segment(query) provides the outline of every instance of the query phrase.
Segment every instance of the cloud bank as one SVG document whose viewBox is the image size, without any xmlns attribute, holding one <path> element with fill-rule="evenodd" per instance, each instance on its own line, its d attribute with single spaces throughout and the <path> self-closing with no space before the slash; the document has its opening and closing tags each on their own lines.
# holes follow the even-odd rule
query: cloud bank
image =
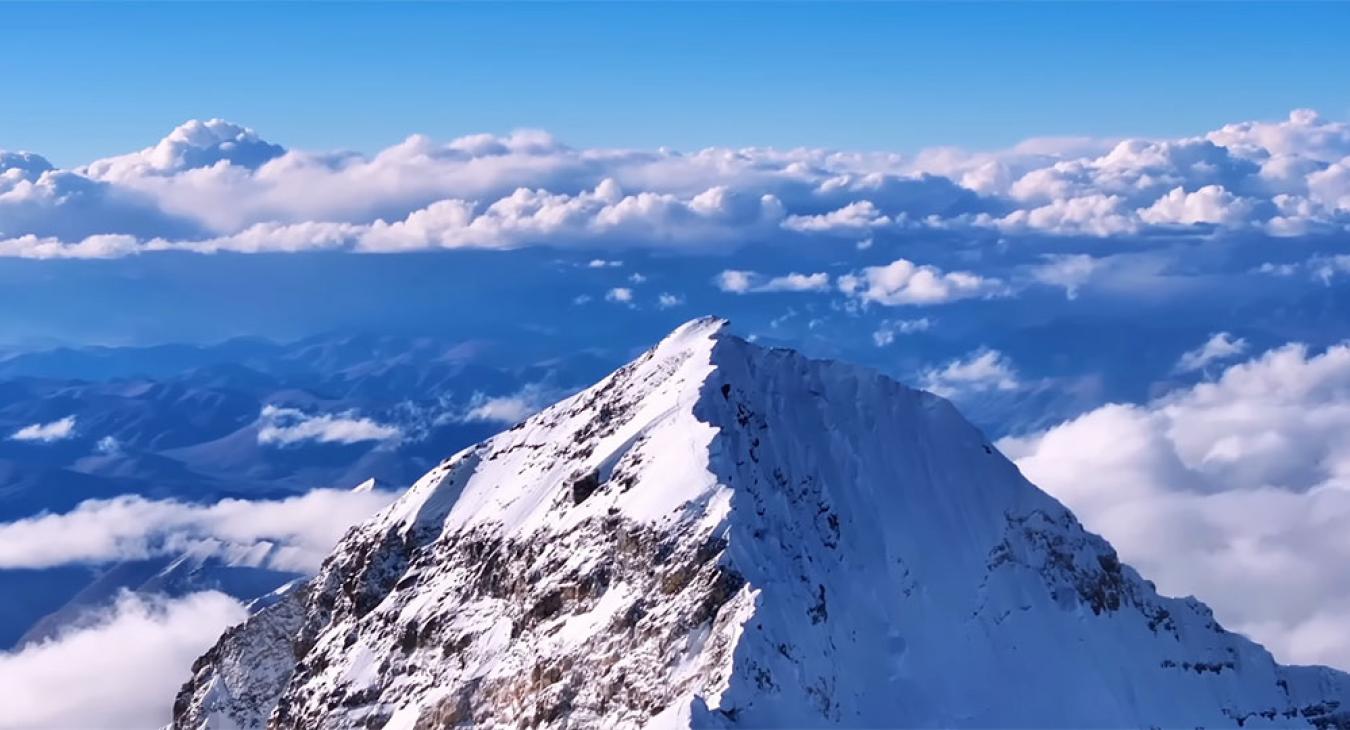
<svg viewBox="0 0 1350 730">
<path fill-rule="evenodd" d="M 1219 235 L 1232 232 L 1284 236 L 1343 231 L 1350 225 L 1350 125 L 1298 109 L 1283 120 L 1238 122 L 1198 136 L 1172 139 L 1033 140 L 1002 151 L 925 150 L 913 155 L 816 149 L 710 148 L 693 152 L 569 147 L 543 132 L 526 130 L 504 135 L 472 135 L 441 143 L 417 134 L 372 155 L 282 149 L 243 126 L 220 120 L 190 121 L 144 150 L 61 171 L 36 153 L 0 152 L 0 255 L 32 258 L 108 258 L 163 250 L 277 252 L 333 249 L 384 252 L 455 248 L 512 248 L 531 245 L 714 250 L 743 244 L 815 239 L 865 241 L 900 232 L 961 228 L 1001 233 L 1111 237 L 1159 231 Z"/>
<path fill-rule="evenodd" d="M 1217 379 L 1180 389 L 1143 404 L 1109 404 L 1039 433 L 1002 440 L 999 445 L 1031 480 L 1061 499 L 1166 593 L 1194 593 L 1212 605 L 1221 621 L 1268 646 L 1284 662 L 1325 663 L 1350 669 L 1350 627 L 1344 619 L 1350 609 L 1350 545 L 1345 529 L 1350 513 L 1350 347 L 1342 343 L 1317 354 L 1292 343 L 1226 368 Z M 1192 361 L 1206 360 L 1206 351 L 1233 355 L 1234 343 L 1224 337 L 1222 346 L 1201 348 Z"/>
<path fill-rule="evenodd" d="M 73 563 L 100 564 L 192 552 L 219 555 L 234 563 L 312 574 L 347 529 L 390 503 L 395 496 L 388 492 L 317 489 L 300 496 L 279 500 L 227 500 L 205 505 L 127 495 L 108 500 L 90 500 L 63 514 L 46 513 L 0 525 L 0 569 L 43 568 Z"/>
<path fill-rule="evenodd" d="M 243 620 L 248 613 L 241 604 L 220 592 L 199 592 L 177 599 L 149 599 L 126 593 L 103 613 L 48 640 L 27 646 L 19 652 L 0 652 L 0 685 L 6 689 L 5 709 L 0 715 L 0 727 L 14 730 L 88 728 L 137 730 L 165 726 L 171 719 L 173 699 L 195 658 L 207 650 L 225 628 Z"/>
</svg>

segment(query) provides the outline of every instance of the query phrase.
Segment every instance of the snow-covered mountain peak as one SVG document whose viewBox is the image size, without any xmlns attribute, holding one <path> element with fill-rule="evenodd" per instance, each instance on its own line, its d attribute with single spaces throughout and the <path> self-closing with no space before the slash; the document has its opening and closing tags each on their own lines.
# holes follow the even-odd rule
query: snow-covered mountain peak
<svg viewBox="0 0 1350 730">
<path fill-rule="evenodd" d="M 724 320 L 693 320 L 600 383 L 437 465 L 389 509 L 349 533 L 308 587 L 292 591 L 228 635 L 198 666 L 176 705 L 180 727 L 446 727 L 466 724 L 659 727 L 886 726 L 1217 726 L 1345 723 L 1350 679 L 1329 669 L 1278 667 L 1264 649 L 1221 628 L 1200 602 L 1160 597 L 1100 538 L 1085 531 L 1064 507 L 1029 483 L 946 401 L 862 368 L 764 349 L 728 334 Z M 292 636 L 283 661 L 252 672 L 240 657 L 275 656 L 277 635 Z"/>
<path fill-rule="evenodd" d="M 549 408 L 489 440 L 458 453 L 420 479 L 383 519 L 406 530 L 434 527 L 450 531 L 487 523 L 498 525 L 504 534 L 523 535 L 542 529 L 564 529 L 612 511 L 649 522 L 669 517 L 677 506 L 717 487 L 716 480 L 691 453 L 665 453 L 647 446 L 686 439 L 707 445 L 715 431 L 695 417 L 692 410 L 714 368 L 711 355 L 722 339 L 726 321 L 705 317 L 686 323 L 638 359 L 588 389 Z M 635 479 L 638 466 L 644 464 L 644 477 L 663 480 L 641 491 L 607 490 L 589 499 L 601 484 Z"/>
</svg>

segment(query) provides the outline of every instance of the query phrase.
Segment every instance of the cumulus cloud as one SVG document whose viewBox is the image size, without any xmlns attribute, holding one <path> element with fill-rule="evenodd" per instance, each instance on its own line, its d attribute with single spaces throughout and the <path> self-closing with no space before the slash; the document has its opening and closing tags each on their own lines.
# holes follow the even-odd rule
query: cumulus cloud
<svg viewBox="0 0 1350 730">
<path fill-rule="evenodd" d="M 968 271 L 945 272 L 931 265 L 919 265 L 906 259 L 898 259 L 884 266 L 868 267 L 856 272 L 838 277 L 837 285 L 840 291 L 866 304 L 878 304 L 887 306 L 939 304 L 969 298 L 987 298 L 1005 292 L 1005 287 L 996 279 L 986 278 Z"/>
<path fill-rule="evenodd" d="M 1137 215 L 1127 205 L 1121 196 L 1093 193 L 1072 197 L 1054 198 L 1042 205 L 1017 210 L 994 222 L 1000 228 L 1007 231 L 1041 231 L 1057 234 L 1083 234 L 1102 237 L 1136 233 L 1140 227 Z"/>
<path fill-rule="evenodd" d="M 830 277 L 825 273 L 802 274 L 794 272 L 785 275 L 772 277 L 752 271 L 740 270 L 724 270 L 714 280 L 715 285 L 724 292 L 737 294 L 783 292 L 821 292 L 829 289 Z"/>
<path fill-rule="evenodd" d="M 971 353 L 963 358 L 953 360 L 940 367 L 928 369 L 921 374 L 919 380 L 922 388 L 941 396 L 950 398 L 962 395 L 995 391 L 1015 391 L 1023 386 L 1012 363 L 1002 352 L 991 349 L 982 349 Z"/>
<path fill-rule="evenodd" d="M 0 728 L 28 729 L 106 728 L 110 730 L 162 727 L 171 720 L 173 699 L 196 658 L 208 649 L 224 629 L 245 619 L 248 612 L 237 601 L 219 592 L 201 592 L 174 599 L 146 598 L 124 593 L 109 609 L 42 642 L 28 645 L 18 652 L 0 652 L 0 685 L 6 688 L 5 712 L 0 713 Z"/>
<path fill-rule="evenodd" d="M 593 189 L 570 194 L 522 188 L 483 207 L 469 201 L 454 199 L 438 201 L 389 224 L 380 218 L 354 236 L 357 250 L 381 252 L 435 248 L 511 248 L 531 244 L 570 245 L 580 243 L 617 246 L 641 245 L 701 248 L 770 230 L 782 216 L 778 202 L 770 195 L 748 197 L 718 185 L 687 198 L 668 193 L 642 192 L 626 195 L 612 178 L 605 178 Z"/>
<path fill-rule="evenodd" d="M 38 155 L 0 152 L 0 255 L 40 258 L 97 258 L 164 250 L 257 252 L 329 249 L 381 252 L 467 247 L 506 248 L 534 245 L 701 249 L 823 236 L 862 239 L 915 228 L 993 227 L 1006 232 L 1107 237 L 1181 227 L 1266 231 L 1275 236 L 1341 230 L 1350 224 L 1350 126 L 1300 109 L 1283 121 L 1234 123 L 1204 135 L 1171 139 L 1039 139 L 987 154 L 942 147 L 909 155 L 811 149 L 711 148 L 695 152 L 571 148 L 540 131 L 473 135 L 441 143 L 417 134 L 372 155 L 282 149 L 247 128 L 220 120 L 188 122 L 145 150 L 60 171 Z"/>
<path fill-rule="evenodd" d="M 50 443 L 67 439 L 75 434 L 76 417 L 72 415 L 47 423 L 36 423 L 20 428 L 9 436 L 10 440 L 46 443 Z"/>
<path fill-rule="evenodd" d="M 1350 582 L 1343 568 L 1350 560 L 1344 527 L 1350 512 L 1350 345 L 1336 345 L 1319 354 L 1293 343 L 1228 367 L 1217 380 L 1178 390 L 1143 404 L 1109 404 L 1042 432 L 1002 440 L 999 445 L 1032 481 L 1066 502 L 1091 530 L 1100 531 L 1167 594 L 1195 594 L 1212 605 L 1225 624 L 1263 642 L 1285 661 L 1350 666 L 1350 625 L 1343 620 L 1350 605 Z"/>
<path fill-rule="evenodd" d="M 871 201 L 861 199 L 836 210 L 818 215 L 796 215 L 788 217 L 783 223 L 784 227 L 795 231 L 833 233 L 852 236 L 866 229 L 883 226 L 891 223 L 890 218 L 882 214 Z"/>
<path fill-rule="evenodd" d="M 1229 359 L 1242 354 L 1247 350 L 1248 344 L 1244 338 L 1234 338 L 1229 332 L 1220 332 L 1213 335 L 1202 345 L 1194 350 L 1183 353 L 1176 366 L 1174 371 L 1183 373 L 1201 370 L 1214 363 Z"/>
<path fill-rule="evenodd" d="M 626 304 L 630 304 L 633 302 L 634 294 L 632 289 L 627 287 L 616 287 L 606 291 L 605 300 L 612 302 Z"/>
<path fill-rule="evenodd" d="M 1144 222 L 1154 224 L 1211 224 L 1231 226 L 1238 226 L 1249 222 L 1255 201 L 1235 196 L 1219 185 L 1208 185 L 1188 194 L 1182 187 L 1175 187 L 1147 208 L 1139 211 L 1140 217 Z"/>
<path fill-rule="evenodd" d="M 88 500 L 67 513 L 44 514 L 0 524 L 0 568 L 44 568 L 73 563 L 98 564 L 178 554 L 188 551 L 224 557 L 234 563 L 313 573 L 346 529 L 388 504 L 394 496 L 387 492 L 357 492 L 335 489 L 317 489 L 299 496 L 278 500 L 224 500 L 211 504 L 190 504 L 173 500 L 152 500 L 130 494 L 107 500 Z"/>
<path fill-rule="evenodd" d="M 109 259 L 135 255 L 150 249 L 132 236 L 112 234 L 90 236 L 74 242 L 67 242 L 55 237 L 40 237 L 31 233 L 13 238 L 0 239 L 0 256 L 12 258 L 37 259 Z"/>
<path fill-rule="evenodd" d="M 372 441 L 398 441 L 403 435 L 397 426 L 378 422 L 352 411 L 345 411 L 341 413 L 310 415 L 299 409 L 268 404 L 261 410 L 257 438 L 259 444 L 287 446 L 306 441 L 324 443 L 349 444 Z"/>
</svg>

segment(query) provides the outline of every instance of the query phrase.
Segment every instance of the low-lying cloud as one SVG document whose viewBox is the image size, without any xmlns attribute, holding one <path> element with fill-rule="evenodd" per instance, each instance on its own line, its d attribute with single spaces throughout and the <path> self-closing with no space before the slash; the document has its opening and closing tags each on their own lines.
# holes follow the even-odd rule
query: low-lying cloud
<svg viewBox="0 0 1350 730">
<path fill-rule="evenodd" d="M 1350 626 L 1344 619 L 1350 609 L 1350 542 L 1345 539 L 1350 508 L 1350 345 L 1335 345 L 1318 354 L 1292 343 L 1226 368 L 1216 379 L 1180 389 L 1143 404 L 1109 404 L 1039 433 L 1002 440 L 999 445 L 1033 481 L 1067 503 L 1090 529 L 1100 532 L 1165 593 L 1194 594 L 1209 603 L 1223 623 L 1264 643 L 1284 662 L 1325 663 L 1350 669 Z M 1224 345 L 1207 349 L 1231 354 L 1236 345 L 1224 338 Z M 1192 365 L 1207 358 L 1202 347 Z"/>
<path fill-rule="evenodd" d="M 75 432 L 76 417 L 72 415 L 48 423 L 36 423 L 20 428 L 9 436 L 10 440 L 45 443 L 49 443 L 64 440 L 73 436 Z"/>
<path fill-rule="evenodd" d="M 481 393 L 475 393 L 461 414 L 457 415 L 454 420 L 509 425 L 519 422 L 556 402 L 566 395 L 565 391 L 539 384 L 528 384 L 515 393 L 505 395 L 491 396 Z"/>
<path fill-rule="evenodd" d="M 174 599 L 150 598 L 125 593 L 107 609 L 49 639 L 29 645 L 16 652 L 0 652 L 0 685 L 5 688 L 5 706 L 0 715 L 0 727 L 16 730 L 93 728 L 137 730 L 165 726 L 170 722 L 174 695 L 189 675 L 192 662 L 213 644 L 224 629 L 243 620 L 248 613 L 240 603 L 219 592 L 201 592 Z"/>
<path fill-rule="evenodd" d="M 322 443 L 351 444 L 374 441 L 397 441 L 403 436 L 399 426 L 381 423 L 352 411 L 346 411 L 335 414 L 309 414 L 299 409 L 268 404 L 261 410 L 257 436 L 258 444 L 288 446 L 307 441 Z"/>
<path fill-rule="evenodd" d="M 102 564 L 190 552 L 219 555 L 230 562 L 311 574 L 347 529 L 390 503 L 395 496 L 388 492 L 317 489 L 299 496 L 277 500 L 249 500 L 227 499 L 211 504 L 191 504 L 173 500 L 152 500 L 131 494 L 107 500 L 89 500 L 66 513 L 44 514 L 0 524 L 0 569 L 53 567 L 68 564 Z"/>
</svg>

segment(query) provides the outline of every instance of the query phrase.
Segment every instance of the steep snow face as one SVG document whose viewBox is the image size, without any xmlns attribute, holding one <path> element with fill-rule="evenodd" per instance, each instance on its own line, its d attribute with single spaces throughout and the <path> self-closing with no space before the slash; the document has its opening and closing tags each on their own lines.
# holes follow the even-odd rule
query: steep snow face
<svg viewBox="0 0 1350 730">
<path fill-rule="evenodd" d="M 1222 629 L 1199 601 L 1161 598 L 1098 537 L 1085 532 L 1066 509 L 1033 486 L 942 398 L 904 387 L 871 371 L 760 348 L 723 333 L 723 322 L 707 319 L 686 324 L 649 352 L 589 389 L 440 464 L 386 511 L 349 533 L 311 584 L 234 629 L 199 663 L 174 708 L 176 727 L 447 727 L 466 724 L 646 727 L 899 726 L 1349 726 L 1350 677 L 1325 668 L 1280 668 L 1263 648 Z M 254 661 L 260 645 L 274 647 L 264 661 Z"/>
</svg>

